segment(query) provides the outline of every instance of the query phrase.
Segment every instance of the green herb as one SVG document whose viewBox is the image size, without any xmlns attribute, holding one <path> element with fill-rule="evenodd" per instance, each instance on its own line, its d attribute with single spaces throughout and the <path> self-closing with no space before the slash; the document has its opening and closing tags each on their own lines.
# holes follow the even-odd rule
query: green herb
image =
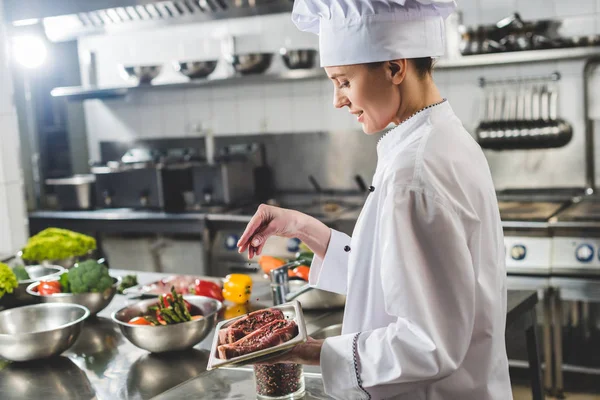
<svg viewBox="0 0 600 400">
<path fill-rule="evenodd" d="M 14 267 L 13 268 L 13 272 L 17 278 L 18 281 L 23 281 L 31 279 L 28 273 L 23 265 L 18 265 Z"/>
<path fill-rule="evenodd" d="M 12 269 L 6 264 L 0 263 L 0 299 L 7 293 L 13 293 L 14 289 L 18 288 L 18 281 Z"/>
<path fill-rule="evenodd" d="M 137 275 L 126 275 L 126 276 L 122 278 L 122 281 L 118 289 L 118 293 L 123 294 L 124 290 L 131 287 L 136 286 L 138 283 L 137 279 Z"/>
</svg>

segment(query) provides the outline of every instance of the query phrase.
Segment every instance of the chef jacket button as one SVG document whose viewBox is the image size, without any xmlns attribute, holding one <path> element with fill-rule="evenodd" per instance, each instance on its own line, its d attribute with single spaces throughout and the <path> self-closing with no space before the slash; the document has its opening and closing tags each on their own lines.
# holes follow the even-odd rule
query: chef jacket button
<svg viewBox="0 0 600 400">
<path fill-rule="evenodd" d="M 374 186 L 370 186 L 369 188 L 369 192 L 374 192 L 375 188 Z"/>
<path fill-rule="evenodd" d="M 345 252 L 349 252 L 351 250 L 350 246 L 346 245 L 344 248 L 344 250 Z"/>
</svg>

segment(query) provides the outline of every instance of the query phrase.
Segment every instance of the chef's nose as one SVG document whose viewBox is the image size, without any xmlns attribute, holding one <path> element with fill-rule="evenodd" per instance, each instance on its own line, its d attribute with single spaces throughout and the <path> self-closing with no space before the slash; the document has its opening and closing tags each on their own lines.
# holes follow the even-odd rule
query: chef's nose
<svg viewBox="0 0 600 400">
<path fill-rule="evenodd" d="M 349 106 L 350 103 L 347 97 L 341 94 L 340 93 L 337 89 L 334 89 L 333 104 L 335 108 L 341 108 L 345 106 Z"/>
</svg>

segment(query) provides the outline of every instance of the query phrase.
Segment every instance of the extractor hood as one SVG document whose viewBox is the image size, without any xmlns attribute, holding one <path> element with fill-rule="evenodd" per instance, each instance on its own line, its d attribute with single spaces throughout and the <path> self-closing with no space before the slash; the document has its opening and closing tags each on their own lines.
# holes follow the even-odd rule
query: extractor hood
<svg viewBox="0 0 600 400">
<path fill-rule="evenodd" d="M 137 30 L 151 28 L 161 25 L 195 23 L 209 20 L 235 18 L 286 12 L 291 12 L 294 0 L 172 0 L 168 1 L 144 0 L 5 0 L 5 15 L 8 22 L 14 26 L 24 25 L 41 21 L 48 39 L 55 42 L 71 40 L 83 35 L 108 33 L 129 30 Z"/>
</svg>

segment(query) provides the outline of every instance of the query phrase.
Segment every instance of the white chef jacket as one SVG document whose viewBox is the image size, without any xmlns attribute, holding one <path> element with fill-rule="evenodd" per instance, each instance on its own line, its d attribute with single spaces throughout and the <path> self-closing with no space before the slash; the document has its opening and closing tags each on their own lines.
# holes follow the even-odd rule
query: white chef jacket
<svg viewBox="0 0 600 400">
<path fill-rule="evenodd" d="M 378 162 L 370 193 L 355 226 L 352 238 L 333 229 L 324 260 L 316 257 L 311 267 L 310 284 L 320 289 L 347 295 L 342 335 L 325 340 L 321 355 L 321 367 L 326 394 L 338 399 L 483 400 L 512 400 L 505 343 L 506 287 L 503 235 L 495 191 L 487 162 L 479 146 L 464 128 L 447 101 L 419 113 L 392 130 L 377 143 Z"/>
</svg>

